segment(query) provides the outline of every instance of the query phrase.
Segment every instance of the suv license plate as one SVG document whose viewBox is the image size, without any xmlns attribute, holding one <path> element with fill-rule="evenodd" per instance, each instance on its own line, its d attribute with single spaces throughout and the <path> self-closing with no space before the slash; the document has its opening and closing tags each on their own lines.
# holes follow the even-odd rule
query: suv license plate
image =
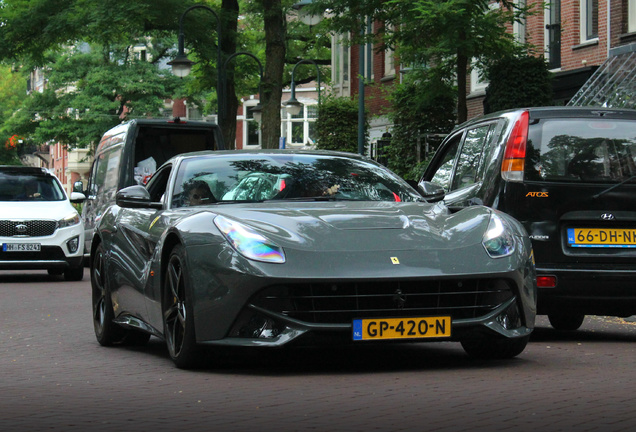
<svg viewBox="0 0 636 432">
<path fill-rule="evenodd" d="M 570 247 L 593 247 L 616 248 L 636 248 L 636 229 L 607 229 L 585 228 L 567 228 L 568 243 Z"/>
<path fill-rule="evenodd" d="M 4 243 L 2 246 L 2 250 L 5 252 L 13 252 L 34 251 L 39 252 L 41 249 L 41 245 L 38 243 Z"/>
<path fill-rule="evenodd" d="M 366 319 L 357 319 L 353 320 L 353 340 L 407 339 L 432 338 L 449 338 L 451 335 L 451 316 L 441 316 L 439 317 L 394 318 Z"/>
</svg>

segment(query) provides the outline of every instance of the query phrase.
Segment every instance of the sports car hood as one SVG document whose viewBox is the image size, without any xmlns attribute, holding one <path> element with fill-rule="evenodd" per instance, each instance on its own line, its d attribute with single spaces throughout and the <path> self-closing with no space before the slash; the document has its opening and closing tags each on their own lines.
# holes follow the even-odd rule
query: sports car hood
<svg viewBox="0 0 636 432">
<path fill-rule="evenodd" d="M 284 248 L 300 249 L 318 251 L 378 251 L 456 248 L 480 243 L 489 221 L 490 211 L 483 207 L 475 207 L 450 215 L 443 206 L 423 203 L 352 202 L 330 202 L 326 203 L 308 203 L 280 205 L 265 204 L 261 207 L 249 206 L 235 206 L 231 209 L 218 209 L 218 213 L 242 222 L 254 228 Z"/>
<path fill-rule="evenodd" d="M 30 202 L 24 201 L 12 202 L 14 201 L 0 203 L 0 219 L 9 220 L 23 220 L 27 219 L 32 220 L 38 219 L 47 220 L 60 220 L 70 215 L 75 211 L 71 204 L 66 200 L 62 201 L 42 201 Z"/>
</svg>

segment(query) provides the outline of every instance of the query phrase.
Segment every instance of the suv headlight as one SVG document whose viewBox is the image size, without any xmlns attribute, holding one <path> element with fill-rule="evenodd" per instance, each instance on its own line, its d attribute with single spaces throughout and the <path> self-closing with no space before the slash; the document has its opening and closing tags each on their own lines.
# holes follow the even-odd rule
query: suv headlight
<svg viewBox="0 0 636 432">
<path fill-rule="evenodd" d="M 482 244 L 491 258 L 499 258 L 511 255 L 515 249 L 515 240 L 511 229 L 505 219 L 493 212 L 491 216 L 488 228 L 483 237 Z"/>
<path fill-rule="evenodd" d="M 76 212 L 72 214 L 71 214 L 64 218 L 58 221 L 58 228 L 63 228 L 75 225 L 80 223 L 80 218 L 79 214 Z"/>
<path fill-rule="evenodd" d="M 219 215 L 214 220 L 215 224 L 234 248 L 234 249 L 247 258 L 257 261 L 272 263 L 285 263 L 285 255 L 283 249 L 268 239 L 251 228 L 241 223 Z"/>
</svg>

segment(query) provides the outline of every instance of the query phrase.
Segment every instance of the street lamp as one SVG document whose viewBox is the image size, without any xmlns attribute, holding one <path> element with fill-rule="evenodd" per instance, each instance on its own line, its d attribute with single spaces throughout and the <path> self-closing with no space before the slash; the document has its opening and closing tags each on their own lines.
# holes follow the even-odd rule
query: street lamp
<svg viewBox="0 0 636 432">
<path fill-rule="evenodd" d="M 296 69 L 300 64 L 307 63 L 313 64 L 315 66 L 317 73 L 318 99 L 318 105 L 320 106 L 321 99 L 320 92 L 321 83 L 320 76 L 320 71 L 318 66 L 316 62 L 312 60 L 304 59 L 295 64 L 291 74 L 291 94 L 290 99 L 284 102 L 283 105 L 288 113 L 293 116 L 297 115 L 301 112 L 303 105 L 301 102 L 296 99 L 295 92 L 296 82 L 295 84 L 294 74 Z"/>
<path fill-rule="evenodd" d="M 302 0 L 292 6 L 292 8 L 298 11 L 298 16 L 299 20 L 305 24 L 310 26 L 317 25 L 322 19 L 322 15 L 315 15 L 310 12 L 308 12 L 306 7 L 314 2 L 311 0 Z"/>
<path fill-rule="evenodd" d="M 195 9 L 203 9 L 213 14 L 217 23 L 217 36 L 218 40 L 217 47 L 217 99 L 218 123 L 221 124 L 222 114 L 225 108 L 225 102 L 223 92 L 222 54 L 221 49 L 221 22 L 217 13 L 209 7 L 204 5 L 194 5 L 185 10 L 180 17 L 179 22 L 178 49 L 177 56 L 167 64 L 171 65 L 173 74 L 181 78 L 187 76 L 191 72 L 191 68 L 194 62 L 188 59 L 184 51 L 185 42 L 185 38 L 183 26 L 183 21 L 186 14 Z"/>
</svg>

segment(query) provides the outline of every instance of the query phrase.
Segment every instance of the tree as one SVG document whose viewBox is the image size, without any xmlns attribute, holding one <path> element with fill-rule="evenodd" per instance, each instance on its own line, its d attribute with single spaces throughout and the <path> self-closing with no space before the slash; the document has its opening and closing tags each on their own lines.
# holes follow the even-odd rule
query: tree
<svg viewBox="0 0 636 432">
<path fill-rule="evenodd" d="M 430 149 L 427 155 L 425 145 L 435 140 L 430 138 L 445 134 L 451 131 L 455 124 L 454 107 L 456 100 L 452 81 L 446 77 L 438 75 L 438 70 L 413 71 L 406 75 L 403 83 L 399 84 L 391 96 L 393 110 L 391 116 L 394 124 L 390 145 L 388 149 L 388 167 L 398 174 L 407 179 L 419 180 L 425 167 L 429 161 L 428 157 L 432 155 L 434 149 Z M 420 155 L 423 160 L 417 161 L 418 152 L 416 146 L 420 144 Z M 436 142 L 439 143 L 439 137 Z"/>
<path fill-rule="evenodd" d="M 317 141 L 317 148 L 325 150 L 345 151 L 357 154 L 358 148 L 357 138 L 358 134 L 358 107 L 357 103 L 351 99 L 345 98 L 327 97 L 322 102 L 319 111 L 319 115 L 316 123 Z M 368 135 L 368 123 L 365 128 Z"/>
<path fill-rule="evenodd" d="M 350 32 L 354 43 L 371 39 L 376 35 L 362 35 L 359 31 L 363 16 L 385 23 L 384 31 L 381 35 L 388 46 L 395 47 L 402 65 L 409 65 L 413 68 L 435 68 L 447 76 L 454 76 L 457 82 L 457 120 L 462 123 L 467 117 L 466 95 L 467 87 L 466 76 L 474 66 L 484 67 L 491 61 L 516 51 L 514 36 L 506 31 L 506 26 L 528 14 L 531 9 L 519 6 L 510 0 L 501 0 L 499 8 L 491 8 L 490 0 L 340 0 L 319 0 L 316 8 L 330 9 L 332 28 L 339 32 Z"/>
<path fill-rule="evenodd" d="M 553 93 L 551 79 L 551 74 L 543 57 L 522 56 L 520 57 L 507 57 L 502 59 L 490 66 L 486 73 L 489 83 L 484 101 L 484 112 L 488 113 L 511 108 L 553 105 Z"/>
<path fill-rule="evenodd" d="M 99 46 L 93 45 L 89 50 L 86 44 L 67 51 L 50 64 L 47 72 L 48 86 L 42 93 L 34 92 L 17 112 L 5 122 L 4 129 L 30 138 L 32 142 L 41 143 L 52 141 L 74 146 L 85 147 L 98 141 L 102 133 L 125 119 L 137 117 L 147 117 L 159 112 L 163 105 L 164 96 L 172 93 L 177 81 L 168 71 L 160 72 L 153 63 L 128 58 L 127 50 L 115 51 L 110 48 L 107 60 Z"/>
</svg>

